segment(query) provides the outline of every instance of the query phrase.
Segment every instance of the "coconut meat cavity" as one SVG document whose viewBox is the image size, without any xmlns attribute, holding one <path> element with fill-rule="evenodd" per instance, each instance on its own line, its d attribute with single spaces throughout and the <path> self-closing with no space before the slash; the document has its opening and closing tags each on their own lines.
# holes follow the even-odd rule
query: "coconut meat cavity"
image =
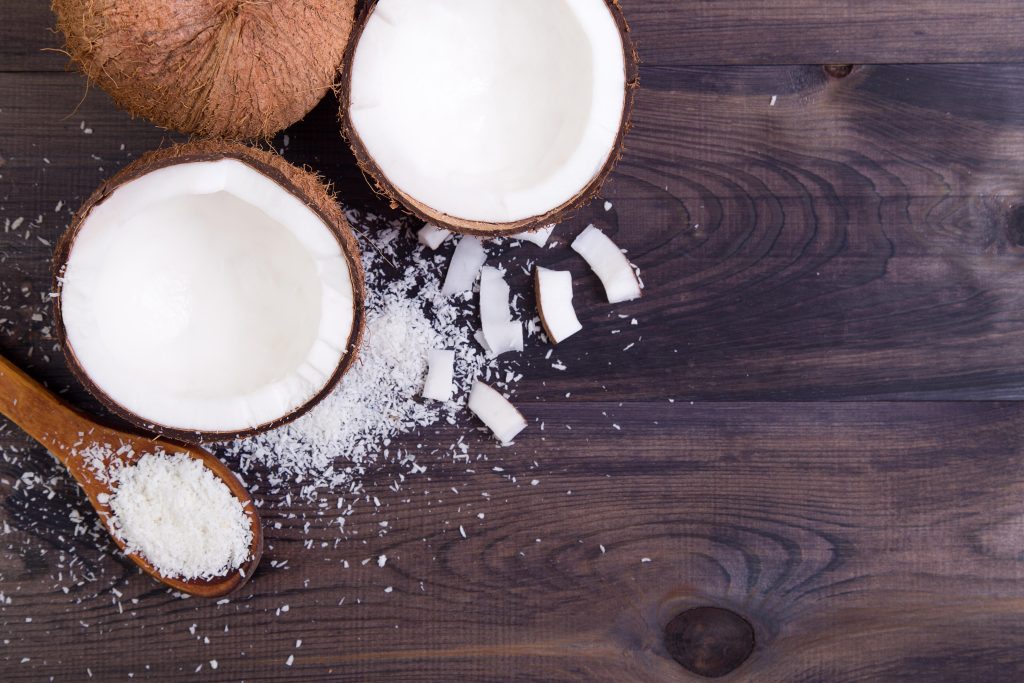
<svg viewBox="0 0 1024 683">
<path fill-rule="evenodd" d="M 236 433 L 271 422 L 298 409 L 327 385 L 346 351 L 354 322 L 354 297 L 348 265 L 339 242 L 320 216 L 282 185 L 238 159 L 179 163 L 150 172 L 122 184 L 89 212 L 75 238 L 62 276 L 61 313 L 70 349 L 88 377 L 111 400 L 154 424 L 183 430 Z"/>
<path fill-rule="evenodd" d="M 544 215 L 575 199 L 596 178 L 613 153 L 623 120 L 626 89 L 626 60 L 622 34 L 605 0 L 379 0 L 367 21 L 354 52 L 349 89 L 349 116 L 354 130 L 373 163 L 402 195 L 440 215 L 490 223 L 506 223 Z"/>
</svg>

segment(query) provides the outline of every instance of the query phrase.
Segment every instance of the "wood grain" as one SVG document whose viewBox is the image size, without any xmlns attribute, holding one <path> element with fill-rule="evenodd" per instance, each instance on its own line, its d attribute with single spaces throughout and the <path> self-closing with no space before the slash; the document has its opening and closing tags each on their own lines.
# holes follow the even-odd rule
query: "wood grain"
<svg viewBox="0 0 1024 683">
<path fill-rule="evenodd" d="M 830 78 L 818 67 L 669 68 L 653 70 L 638 98 L 637 121 L 624 158 L 605 194 L 614 207 L 606 213 L 598 202 L 562 229 L 568 237 L 593 220 L 629 251 L 654 296 L 612 310 L 639 321 L 636 327 L 610 316 L 600 285 L 568 249 L 545 251 L 541 265 L 575 272 L 577 301 L 586 328 L 556 353 L 569 369 L 527 388 L 526 396 L 552 401 L 570 392 L 579 400 L 629 399 L 731 400 L 1014 399 L 1022 397 L 1024 366 L 1007 357 L 1006 347 L 1024 344 L 1022 246 L 1024 212 L 1024 65 L 863 66 L 844 79 Z M 36 235 L 55 242 L 69 214 L 97 184 L 139 151 L 161 145 L 169 136 L 112 110 L 103 95 L 91 93 L 68 120 L 80 97 L 73 74 L 16 74 L 0 79 L 0 90 L 19 95 L 0 116 L 6 130 L 23 131 L 6 146 L 6 188 L 1 195 L 6 216 L 45 215 Z M 346 205 L 378 212 L 383 211 L 336 135 L 331 102 L 289 132 L 288 159 L 312 166 L 336 184 Z M 49 247 L 31 238 L 12 253 L 13 267 L 33 269 L 28 282 L 43 280 Z M 526 366 L 547 372 L 546 348 L 535 346 L 526 353 Z M 531 289 L 526 274 L 515 272 L 511 284 L 525 293 Z M 39 368 L 43 378 L 58 377 L 62 370 Z M 21 364 L 34 362 L 14 349 L 8 350 Z M 600 384 L 588 381 L 596 366 L 602 368 Z"/>
<path fill-rule="evenodd" d="M 513 449 L 498 449 L 469 423 L 407 436 L 394 446 L 417 449 L 428 470 L 393 488 L 400 469 L 389 464 L 371 472 L 363 500 L 340 534 L 332 495 L 322 508 L 273 490 L 254 472 L 267 533 L 262 569 L 234 600 L 215 604 L 172 597 L 115 554 L 59 465 L 5 422 L 0 432 L 0 680 L 153 680 L 546 681 L 698 681 L 666 649 L 662 631 L 677 614 L 703 605 L 733 611 L 754 627 L 756 649 L 724 682 L 1018 681 L 1024 678 L 1024 413 L 1024 182 L 1024 37 L 1014 1 L 622 0 L 643 56 L 642 88 L 625 156 L 606 192 L 611 211 L 596 203 L 558 231 L 559 248 L 520 253 L 573 273 L 582 331 L 545 360 L 546 346 L 528 345 L 516 401 L 532 423 Z M 0 0 L 0 349 L 80 407 L 97 408 L 72 381 L 56 347 L 48 305 L 50 247 L 84 197 L 138 154 L 177 138 L 114 110 L 108 98 L 63 68 L 45 3 Z M 369 190 L 336 133 L 336 104 L 327 102 L 273 143 L 293 162 L 309 165 L 333 181 L 347 207 L 390 215 Z M 642 268 L 648 288 L 642 301 L 609 309 L 598 283 L 563 242 L 590 221 L 609 232 Z M 469 430 L 470 463 L 434 454 Z M 510 283 L 532 303 L 527 273 L 510 270 Z"/>
<path fill-rule="evenodd" d="M 1019 23 L 1020 6 L 1011 0 L 972 0 L 966 3 L 949 0 L 862 0 L 852 3 L 847 0 L 730 0 L 620 0 L 646 65 L 832 64 L 1015 62 L 1024 60 L 1024 32 Z M 52 30 L 54 24 L 47 0 L 1 0 L 0 11 L 0 70 L 18 71 L 61 70 L 68 61 L 59 52 L 63 38 Z"/>
<path fill-rule="evenodd" d="M 189 680 L 196 665 L 216 657 L 219 675 L 230 680 L 382 680 L 691 681 L 662 647 L 661 629 L 679 610 L 708 603 L 738 611 L 754 625 L 759 647 L 730 681 L 1013 680 L 1024 674 L 1020 612 L 1024 608 L 1022 406 L 1016 403 L 594 404 L 528 405 L 526 415 L 547 420 L 547 430 L 528 429 L 511 455 L 473 437 L 473 445 L 494 460 L 470 465 L 432 461 L 429 473 L 396 494 L 382 484 L 367 488 L 383 505 L 361 507 L 349 521 L 351 538 L 337 545 L 337 529 L 300 503 L 267 515 L 267 552 L 262 568 L 239 597 L 224 605 L 177 601 L 111 557 L 88 551 L 102 577 L 67 596 L 48 589 L 55 566 L 45 557 L 74 542 L 67 523 L 23 531 L 22 523 L 63 507 L 38 491 L 4 491 L 4 517 L 13 528 L 0 555 L 5 586 L 20 586 L 1 617 L 10 644 L 5 680 L 30 680 L 47 673 L 77 676 L 88 666 L 101 681 L 131 672 L 161 680 Z M 556 437 L 563 424 L 571 424 L 577 440 Z M 286 560 L 288 568 L 274 569 L 270 560 Z M 56 653 L 48 638 L 62 639 Z"/>
</svg>

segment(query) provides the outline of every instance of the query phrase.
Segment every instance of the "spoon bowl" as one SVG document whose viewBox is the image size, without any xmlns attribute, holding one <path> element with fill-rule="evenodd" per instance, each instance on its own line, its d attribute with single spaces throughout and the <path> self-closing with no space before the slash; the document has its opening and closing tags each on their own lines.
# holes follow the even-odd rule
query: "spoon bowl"
<svg viewBox="0 0 1024 683">
<path fill-rule="evenodd" d="M 252 498 L 243 484 L 221 461 L 203 448 L 167 439 L 146 437 L 106 427 L 68 405 L 0 355 L 0 412 L 48 449 L 66 468 L 84 492 L 118 547 L 137 565 L 152 577 L 178 591 L 199 597 L 216 598 L 227 594 L 245 584 L 251 577 L 261 558 L 263 549 L 262 525 Z M 144 455 L 154 453 L 183 454 L 200 461 L 224 483 L 241 504 L 252 529 L 249 557 L 241 566 L 219 576 L 207 579 L 182 579 L 164 576 L 143 557 L 126 551 L 125 543 L 111 530 L 112 511 L 108 503 L 116 491 L 102 474 L 113 466 L 131 467 Z M 102 463 L 96 463 L 96 455 L 84 454 L 90 445 L 102 446 Z"/>
</svg>

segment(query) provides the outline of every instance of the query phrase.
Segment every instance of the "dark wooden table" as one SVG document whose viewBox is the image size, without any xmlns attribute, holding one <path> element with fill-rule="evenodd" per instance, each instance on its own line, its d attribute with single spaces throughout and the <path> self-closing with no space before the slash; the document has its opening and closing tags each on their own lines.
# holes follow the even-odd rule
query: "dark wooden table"
<svg viewBox="0 0 1024 683">
<path fill-rule="evenodd" d="M 627 153 L 604 194 L 614 209 L 593 206 L 561 230 L 570 235 L 592 220 L 608 230 L 642 267 L 649 292 L 643 301 L 613 309 L 640 322 L 622 328 L 570 251 L 551 250 L 549 265 L 575 268 L 585 333 L 559 353 L 569 370 L 553 371 L 538 344 L 527 350 L 518 401 L 531 419 L 543 419 L 506 450 L 471 432 L 472 451 L 491 460 L 467 464 L 428 454 L 468 428 L 446 428 L 404 438 L 405 446 L 420 444 L 429 471 L 393 492 L 387 472 L 366 486 L 382 505 L 359 505 L 343 536 L 314 505 L 277 496 L 265 508 L 269 549 L 254 581 L 224 605 L 174 598 L 81 531 L 96 520 L 75 521 L 84 504 L 48 456 L 8 425 L 0 440 L 0 680 L 96 680 L 605 681 L 700 681 L 672 658 L 712 673 L 739 659 L 751 627 L 755 650 L 726 680 L 767 682 L 908 680 L 1017 681 L 1024 679 L 1024 107 L 1024 3 L 1010 0 L 622 0 L 645 64 Z M 64 369 L 46 307 L 51 247 L 73 211 L 100 181 L 144 151 L 175 138 L 121 113 L 66 66 L 43 0 L 0 0 L 0 350 L 84 407 L 94 407 Z M 324 172 L 349 206 L 382 212 L 338 138 L 330 101 L 290 131 L 286 157 Z"/>
</svg>

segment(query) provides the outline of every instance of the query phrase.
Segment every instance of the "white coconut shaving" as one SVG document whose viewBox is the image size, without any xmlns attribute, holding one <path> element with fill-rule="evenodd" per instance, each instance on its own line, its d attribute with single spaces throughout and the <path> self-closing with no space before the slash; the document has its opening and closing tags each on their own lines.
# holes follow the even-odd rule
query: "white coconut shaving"
<svg viewBox="0 0 1024 683">
<path fill-rule="evenodd" d="M 428 223 L 421 228 L 417 234 L 417 238 L 420 243 L 435 251 L 451 236 L 451 232 Z"/>
<path fill-rule="evenodd" d="M 186 579 L 208 579 L 223 575 L 239 567 L 248 559 L 253 535 L 250 518 L 246 514 L 242 504 L 224 483 L 202 462 L 185 454 L 169 454 L 161 452 L 143 455 L 134 465 L 120 468 L 117 472 L 115 491 L 109 502 L 112 513 L 110 529 L 124 543 L 126 551 L 143 557 L 164 577 Z"/>
<path fill-rule="evenodd" d="M 486 252 L 480 239 L 473 236 L 464 236 L 460 240 L 451 259 L 446 277 L 441 292 L 446 295 L 454 295 L 470 290 L 476 281 L 487 258 Z"/>
<path fill-rule="evenodd" d="M 516 240 L 530 242 L 540 247 L 545 247 L 556 226 L 553 224 L 530 231 L 513 234 L 511 237 Z"/>
<path fill-rule="evenodd" d="M 389 448 L 392 438 L 443 422 L 452 424 L 465 406 L 474 380 L 496 368 L 474 342 L 475 310 L 472 299 L 442 295 L 440 275 L 451 255 L 435 255 L 403 237 L 399 227 L 376 228 L 362 244 L 367 281 L 366 328 L 356 361 L 336 390 L 304 416 L 282 428 L 227 445 L 227 455 L 238 458 L 240 471 L 270 470 L 272 484 L 299 483 L 303 497 L 314 498 L 321 489 L 331 489 L 340 494 L 359 491 L 362 473 L 383 459 L 413 465 L 415 454 Z M 421 395 L 428 372 L 430 351 L 446 348 L 454 353 L 454 395 L 447 401 L 425 400 Z"/>
</svg>

